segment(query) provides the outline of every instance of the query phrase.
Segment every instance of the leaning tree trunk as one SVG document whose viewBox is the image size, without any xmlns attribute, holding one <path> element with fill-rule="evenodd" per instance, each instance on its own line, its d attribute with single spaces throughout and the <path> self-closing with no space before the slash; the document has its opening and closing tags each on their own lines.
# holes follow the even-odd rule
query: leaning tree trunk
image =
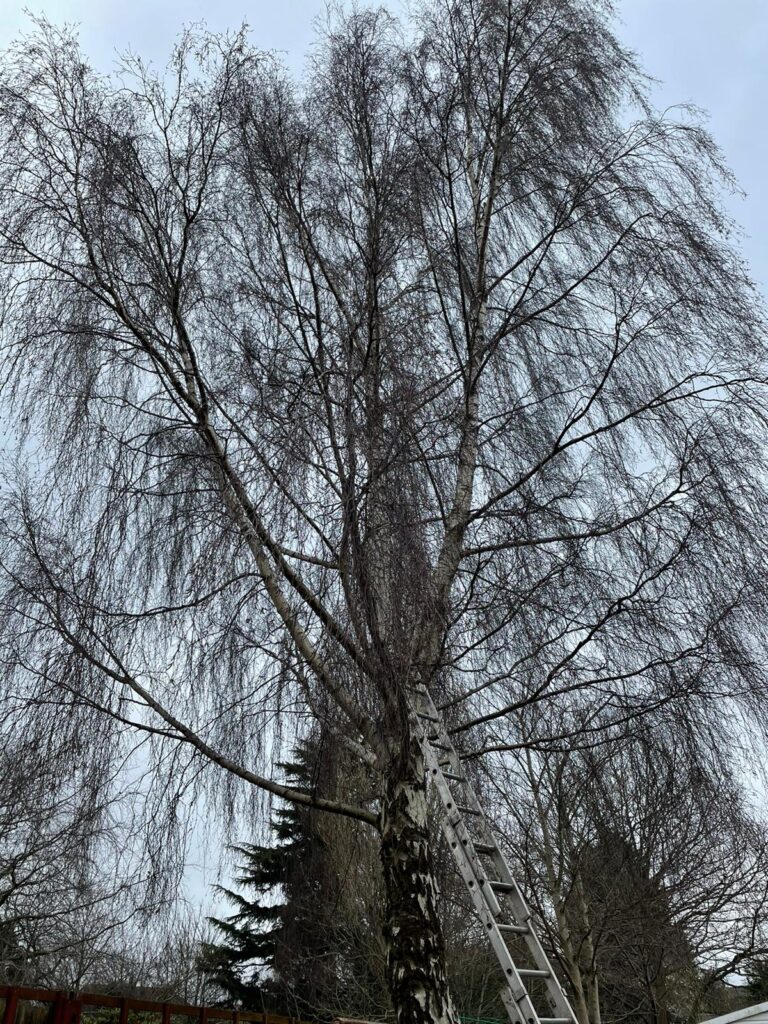
<svg viewBox="0 0 768 1024">
<path fill-rule="evenodd" d="M 443 934 L 438 915 L 436 883 L 428 829 L 426 783 L 423 757 L 415 739 L 410 748 L 397 758 L 386 781 L 382 809 L 382 860 L 386 897 L 385 942 L 386 946 L 388 984 L 399 1024 L 458 1024 L 448 988 Z"/>
</svg>

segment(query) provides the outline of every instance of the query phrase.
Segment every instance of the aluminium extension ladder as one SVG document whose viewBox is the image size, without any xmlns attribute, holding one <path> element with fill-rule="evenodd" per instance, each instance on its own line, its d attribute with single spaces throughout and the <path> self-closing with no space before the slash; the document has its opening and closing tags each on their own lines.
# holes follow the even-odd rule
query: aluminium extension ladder
<svg viewBox="0 0 768 1024">
<path fill-rule="evenodd" d="M 424 727 L 423 744 L 428 776 L 438 793 L 442 807 L 442 829 L 504 975 L 505 981 L 501 994 L 512 1024 L 577 1024 L 574 1014 L 549 960 L 534 930 L 530 911 L 486 820 L 474 790 L 462 769 L 461 760 L 447 732 L 443 720 L 426 688 L 419 686 L 416 690 L 418 704 L 414 710 Z M 528 950 L 532 966 L 517 966 L 506 941 L 506 936 L 521 936 Z M 548 1010 L 544 1013 L 538 1012 L 526 982 L 535 979 L 545 987 Z"/>
</svg>

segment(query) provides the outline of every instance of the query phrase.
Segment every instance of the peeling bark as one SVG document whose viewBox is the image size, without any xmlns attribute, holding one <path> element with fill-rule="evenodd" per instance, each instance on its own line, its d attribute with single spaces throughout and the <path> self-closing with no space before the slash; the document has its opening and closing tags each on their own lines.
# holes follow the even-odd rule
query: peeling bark
<svg viewBox="0 0 768 1024">
<path fill-rule="evenodd" d="M 385 935 L 388 981 L 398 1024 L 459 1024 L 449 993 L 446 971 L 444 942 L 437 907 L 438 893 L 428 835 L 426 782 L 422 754 L 413 740 L 410 756 L 402 755 L 386 782 L 382 810 L 382 861 L 386 894 L 386 916 Z"/>
</svg>

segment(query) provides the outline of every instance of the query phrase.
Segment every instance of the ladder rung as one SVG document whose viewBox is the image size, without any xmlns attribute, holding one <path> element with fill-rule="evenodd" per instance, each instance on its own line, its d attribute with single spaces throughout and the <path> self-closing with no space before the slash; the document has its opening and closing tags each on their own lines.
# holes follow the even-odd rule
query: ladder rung
<svg viewBox="0 0 768 1024">
<path fill-rule="evenodd" d="M 506 893 L 507 892 L 514 892 L 516 888 L 514 884 L 506 882 L 494 880 L 490 880 L 490 884 L 491 888 L 498 892 Z"/>
<path fill-rule="evenodd" d="M 488 927 L 493 951 L 507 976 L 507 985 L 501 995 L 512 1020 L 523 1024 L 526 1019 L 532 1024 L 578 1024 L 551 966 L 543 969 L 537 967 L 519 968 L 510 961 L 511 951 L 501 937 L 508 934 L 524 936 L 532 954 L 528 959 L 547 965 L 546 955 L 541 950 L 525 900 L 488 825 L 473 787 L 463 770 L 463 760 L 453 745 L 442 718 L 426 711 L 415 712 L 426 723 L 421 734 L 421 742 L 431 744 L 425 751 L 430 768 L 429 774 L 437 786 L 447 812 L 443 825 L 463 878 L 467 881 L 475 908 Z M 525 979 L 543 979 L 549 996 L 550 1013 L 559 1010 L 571 1016 L 538 1017 Z M 490 872 L 503 877 L 494 879 L 485 877 L 485 864 L 477 861 L 478 856 L 490 856 L 495 869 Z M 446 781 L 464 786 L 459 792 L 472 807 L 456 803 L 453 791 L 446 786 Z M 460 815 L 470 815 L 480 820 L 472 823 L 472 829 L 483 838 L 476 842 L 469 830 L 469 823 L 460 821 Z M 504 901 L 495 899 L 491 893 L 510 897 L 509 904 L 501 913 Z M 515 918 L 519 923 L 499 923 L 496 915 Z M 423 708 L 434 707 L 430 698 L 422 703 Z M 521 1017 L 523 1009 L 532 1016 Z"/>
<path fill-rule="evenodd" d="M 481 843 L 473 843 L 475 852 L 482 855 L 491 855 L 496 853 L 497 849 L 494 845 Z"/>
</svg>

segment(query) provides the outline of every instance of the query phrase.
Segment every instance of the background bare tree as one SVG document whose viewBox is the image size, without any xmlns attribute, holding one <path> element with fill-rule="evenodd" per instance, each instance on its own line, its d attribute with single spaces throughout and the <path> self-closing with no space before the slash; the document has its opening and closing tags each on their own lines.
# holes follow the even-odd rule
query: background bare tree
<svg viewBox="0 0 768 1024">
<path fill-rule="evenodd" d="M 764 816 L 751 806 L 745 783 L 744 751 L 728 746 L 712 721 L 708 747 L 701 749 L 684 724 L 648 716 L 622 739 L 583 748 L 522 752 L 505 762 L 510 791 L 497 786 L 497 797 L 511 818 L 505 833 L 526 876 L 540 915 L 568 980 L 578 1018 L 585 1024 L 614 1020 L 695 1020 L 708 1008 L 718 983 L 746 973 L 768 946 L 768 830 Z M 504 777 L 497 766 L 495 778 Z"/>
<path fill-rule="evenodd" d="M 106 790 L 103 777 L 78 761 L 79 746 L 51 741 L 50 734 L 13 730 L 13 721 L 0 723 L 0 975 L 6 983 L 77 985 L 77 979 L 87 973 L 90 961 L 109 940 L 110 933 L 141 910 L 149 890 L 130 868 L 130 853 L 121 853 L 121 844 L 128 852 L 132 842 L 129 823 L 121 813 L 121 799 L 117 789 Z M 124 796 L 126 780 L 121 781 Z"/>
<path fill-rule="evenodd" d="M 109 942 L 104 944 L 99 960 L 87 980 L 88 988 L 109 994 L 201 1005 L 211 1002 L 211 992 L 207 990 L 206 979 L 198 963 L 201 944 L 210 941 L 213 932 L 203 910 L 177 906 L 174 912 L 160 918 L 149 928 L 136 928 L 133 922 L 111 934 Z"/>
<path fill-rule="evenodd" d="M 728 238 L 717 195 L 730 182 L 713 143 L 687 110 L 663 117 L 648 108 L 636 62 L 611 35 L 609 5 L 587 0 L 435 0 L 418 8 L 408 35 L 384 12 L 339 13 L 321 42 L 304 89 L 239 36 L 185 35 L 163 77 L 130 58 L 117 78 L 101 78 L 88 67 L 71 35 L 46 25 L 6 54 L 0 85 L 0 200 L 4 389 L 19 428 L 18 465 L 8 467 L 2 524 L 3 684 L 35 729 L 46 721 L 45 694 L 58 692 L 53 737 L 78 736 L 78 756 L 108 774 L 142 733 L 170 824 L 180 792 L 215 786 L 225 816 L 248 787 L 361 820 L 379 836 L 385 896 L 384 929 L 390 995 L 401 1021 L 452 1022 L 414 689 L 429 686 L 468 756 L 613 728 L 669 704 L 696 729 L 715 699 L 759 728 L 765 725 L 765 334 L 762 307 Z M 373 776 L 371 799 L 325 798 L 288 788 L 271 774 L 282 739 L 304 731 L 317 718 Z M 540 705 L 537 731 L 520 731 L 516 711 Z"/>
</svg>

